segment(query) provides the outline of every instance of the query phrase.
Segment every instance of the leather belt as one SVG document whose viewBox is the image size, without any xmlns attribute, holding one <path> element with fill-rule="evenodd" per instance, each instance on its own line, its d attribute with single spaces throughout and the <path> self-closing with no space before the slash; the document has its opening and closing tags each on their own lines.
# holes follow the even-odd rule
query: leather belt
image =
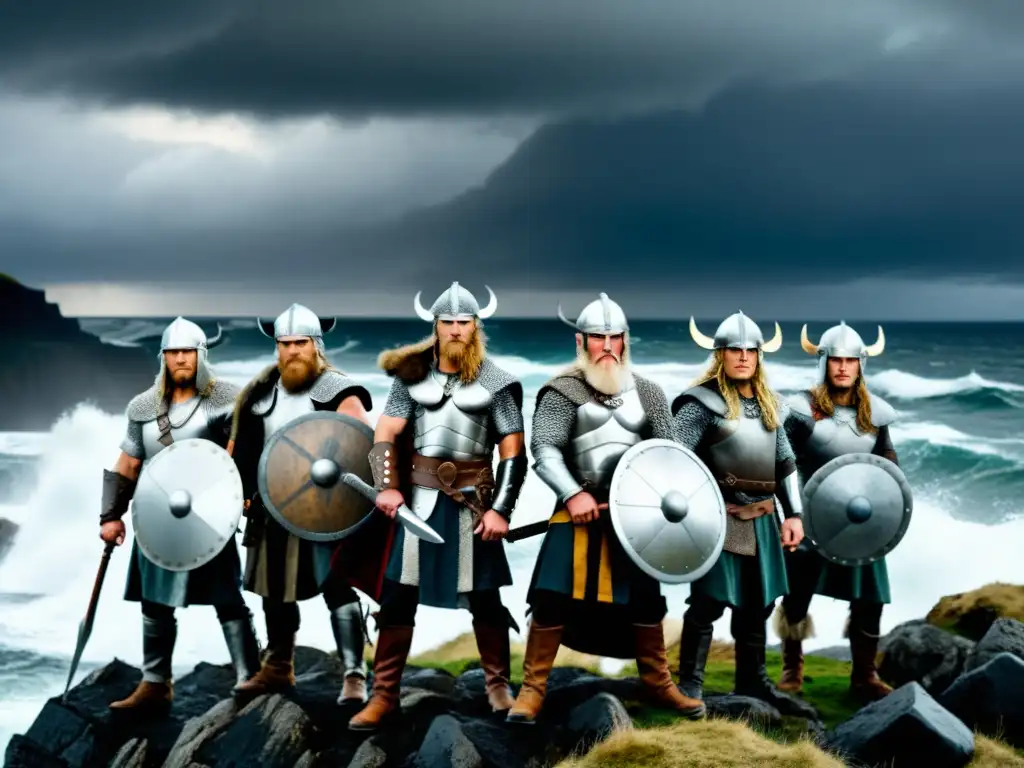
<svg viewBox="0 0 1024 768">
<path fill-rule="evenodd" d="M 726 504 L 727 513 L 732 516 L 744 520 L 752 520 L 767 514 L 772 514 L 775 510 L 773 498 L 745 505 Z"/>
<path fill-rule="evenodd" d="M 723 488 L 754 493 L 764 493 L 769 494 L 774 493 L 776 485 L 775 481 L 763 481 L 743 479 L 729 473 L 723 478 L 716 478 L 717 483 Z"/>
<path fill-rule="evenodd" d="M 457 460 L 437 458 L 414 454 L 412 458 L 411 482 L 416 485 L 441 491 L 458 503 L 469 508 L 475 515 L 474 527 L 484 515 L 489 507 L 494 489 L 494 480 L 490 459 Z M 468 499 L 459 489 L 473 487 L 475 499 Z"/>
</svg>

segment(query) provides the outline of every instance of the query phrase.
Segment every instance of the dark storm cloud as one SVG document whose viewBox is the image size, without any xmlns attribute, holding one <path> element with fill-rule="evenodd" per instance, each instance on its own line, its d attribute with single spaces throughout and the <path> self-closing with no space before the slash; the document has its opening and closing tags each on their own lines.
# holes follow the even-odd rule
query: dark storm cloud
<svg viewBox="0 0 1024 768">
<path fill-rule="evenodd" d="M 447 205 L 410 216 L 387 240 L 389 252 L 409 252 L 431 262 L 451 253 L 481 256 L 473 275 L 482 278 L 498 269 L 512 285 L 572 285 L 591 278 L 601 284 L 611 272 L 634 285 L 648 287 L 721 277 L 774 282 L 820 282 L 883 275 L 937 278 L 958 275 L 1003 275 L 1016 281 L 1024 277 L 1024 225 L 1018 203 L 1024 196 L 1024 108 L 1014 86 L 915 90 L 904 86 L 867 88 L 862 84 L 824 84 L 784 90 L 740 89 L 715 99 L 700 113 L 675 113 L 609 122 L 578 122 L 546 127 L 525 143 L 483 188 Z"/>
<path fill-rule="evenodd" d="M 271 116 L 328 112 L 348 116 L 505 112 L 545 114 L 630 109 L 693 102 L 737 77 L 814 78 L 835 74 L 878 57 L 893 40 L 923 40 L 934 46 L 961 34 L 972 51 L 987 50 L 973 38 L 1011 35 L 1022 15 L 1014 6 L 980 1 L 969 4 L 912 0 L 735 0 L 721 3 L 672 0 L 596 0 L 555 4 L 542 0 L 490 3 L 467 0 L 433 0 L 423 3 L 350 3 L 316 0 L 291 5 L 277 0 L 161 3 L 96 0 L 85 5 L 64 0 L 12 4 L 0 26 L 0 78 L 29 93 L 62 93 L 119 104 L 144 102 L 217 111 L 231 109 Z"/>
<path fill-rule="evenodd" d="M 914 89 L 894 77 L 893 85 L 869 88 L 863 83 L 833 83 L 774 89 L 735 89 L 715 99 L 702 111 L 665 113 L 612 121 L 575 121 L 541 128 L 478 189 L 387 226 L 371 228 L 338 227 L 328 216 L 296 227 L 290 217 L 264 217 L 248 226 L 190 230 L 175 219 L 132 221 L 82 237 L 79 232 L 0 228 L 0 252 L 28 254 L 20 270 L 38 280 L 173 280 L 175 274 L 201 274 L 240 286 L 269 280 L 300 283 L 323 278 L 367 288 L 441 288 L 452 272 L 468 284 L 490 283 L 511 288 L 599 288 L 610 280 L 644 290 L 711 284 L 726 278 L 755 283 L 832 283 L 883 276 L 923 279 L 982 276 L 1018 281 L 1024 274 L 1024 225 L 1018 207 L 1024 191 L 1024 109 L 1014 87 Z"/>
</svg>

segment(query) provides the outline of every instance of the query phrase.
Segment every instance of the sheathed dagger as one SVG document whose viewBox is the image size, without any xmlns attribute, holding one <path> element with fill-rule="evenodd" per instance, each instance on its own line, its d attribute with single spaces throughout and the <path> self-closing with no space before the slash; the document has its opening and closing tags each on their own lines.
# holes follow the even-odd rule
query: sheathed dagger
<svg viewBox="0 0 1024 768">
<path fill-rule="evenodd" d="M 430 543 L 437 544 L 443 544 L 444 540 L 433 528 L 428 525 L 403 504 L 398 508 L 397 517 L 399 521 L 408 532 Z M 341 481 L 371 501 L 375 501 L 378 494 L 377 490 L 357 476 L 351 473 L 342 473 Z"/>
<path fill-rule="evenodd" d="M 105 544 L 101 560 L 95 579 L 87 611 L 79 626 L 77 643 L 68 676 L 65 690 L 61 700 L 66 703 L 67 695 L 81 658 L 85 646 L 91 634 L 100 594 L 112 552 L 115 546 L 112 541 Z"/>
</svg>

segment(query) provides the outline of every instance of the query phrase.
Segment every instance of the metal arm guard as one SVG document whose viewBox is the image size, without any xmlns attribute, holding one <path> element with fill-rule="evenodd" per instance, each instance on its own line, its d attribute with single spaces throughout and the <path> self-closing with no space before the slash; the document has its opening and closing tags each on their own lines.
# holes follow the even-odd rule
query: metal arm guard
<svg viewBox="0 0 1024 768">
<path fill-rule="evenodd" d="M 510 458 L 502 459 L 498 464 L 495 478 L 496 488 L 494 499 L 490 507 L 509 521 L 515 507 L 527 474 L 528 462 L 525 452 Z"/>
<path fill-rule="evenodd" d="M 375 489 L 379 491 L 393 488 L 398 489 L 395 469 L 396 465 L 395 458 L 395 451 L 393 443 L 387 442 L 379 442 L 374 444 L 368 455 Z"/>
<path fill-rule="evenodd" d="M 786 519 L 795 517 L 802 518 L 804 511 L 802 501 L 802 490 L 800 485 L 798 472 L 794 471 L 784 477 L 776 487 L 776 493 L 783 506 L 784 515 Z"/>
<path fill-rule="evenodd" d="M 570 498 L 583 490 L 582 486 L 573 476 L 566 465 L 562 452 L 559 448 L 551 445 L 540 445 L 533 452 L 535 459 L 534 468 L 538 475 L 556 494 L 560 503 L 564 503 Z"/>
<path fill-rule="evenodd" d="M 104 469 L 100 520 L 101 524 L 121 520 L 127 511 L 131 499 L 137 484 L 137 480 L 132 480 L 119 473 Z"/>
</svg>

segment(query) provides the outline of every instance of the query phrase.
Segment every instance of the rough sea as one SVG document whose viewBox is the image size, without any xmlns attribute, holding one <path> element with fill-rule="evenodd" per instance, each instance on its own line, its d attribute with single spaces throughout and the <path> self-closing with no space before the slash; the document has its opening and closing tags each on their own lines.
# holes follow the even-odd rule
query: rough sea
<svg viewBox="0 0 1024 768">
<path fill-rule="evenodd" d="M 1024 324 L 889 324 L 885 354 L 868 362 L 868 386 L 894 404 L 902 416 L 893 431 L 896 448 L 915 495 L 913 520 L 905 539 L 888 559 L 894 602 L 883 612 L 883 632 L 903 621 L 923 617 L 940 597 L 997 581 L 1024 583 L 1024 362 Z M 97 411 L 83 392 L 83 403 L 58 419 L 46 433 L 0 433 L 0 477 L 13 478 L 1 489 L 0 514 L 22 526 L 15 545 L 0 565 L 0 751 L 12 735 L 28 727 L 47 698 L 61 693 L 102 548 L 97 535 L 102 469 L 112 467 L 125 426 L 123 414 Z M 525 383 L 527 433 L 538 386 L 574 358 L 573 331 L 554 320 L 487 322 L 490 354 Z M 429 329 L 422 321 L 346 321 L 325 338 L 332 362 L 368 386 L 374 399 L 373 420 L 384 406 L 389 381 L 374 365 L 380 350 L 421 339 Z M 92 636 L 76 679 L 116 656 L 136 665 L 142 659 L 140 606 L 121 600 L 130 547 L 124 545 L 112 557 Z M 708 355 L 691 341 L 685 322 L 636 322 L 632 334 L 632 359 L 638 371 L 662 385 L 670 400 L 704 370 Z M 273 342 L 259 334 L 251 321 L 224 321 L 228 340 L 210 354 L 219 376 L 242 385 L 273 360 Z M 184 674 L 200 661 L 227 663 L 228 657 L 212 607 L 179 610 L 179 637 L 175 655 L 176 674 Z M 785 395 L 812 384 L 815 362 L 799 347 L 800 324 L 785 323 L 782 351 L 766 357 L 770 382 Z M 164 322 L 149 320 L 89 320 L 82 321 L 83 328 L 116 345 L 143 345 L 155 354 Z M 471 629 L 469 613 L 420 608 L 413 654 Z M 541 539 L 534 538 L 506 546 L 515 581 L 502 597 L 524 627 L 525 592 Z M 841 644 L 846 605 L 820 596 L 811 604 L 818 631 L 809 648 Z M 514 526 L 542 519 L 550 513 L 553 495 L 531 472 L 514 518 Z M 331 649 L 332 635 L 321 599 L 303 603 L 299 643 Z M 688 591 L 686 586 L 665 587 L 671 615 L 681 619 Z M 266 638 L 259 601 L 247 594 L 262 642 Z M 853 324 L 869 344 L 875 340 L 876 323 Z M 728 613 L 716 626 L 716 635 L 728 639 Z M 810 327 L 812 341 L 830 324 L 816 323 Z M 712 335 L 716 320 L 705 320 L 701 330 Z M 770 320 L 759 321 L 770 335 Z M 203 322 L 210 334 L 216 325 Z"/>
</svg>

